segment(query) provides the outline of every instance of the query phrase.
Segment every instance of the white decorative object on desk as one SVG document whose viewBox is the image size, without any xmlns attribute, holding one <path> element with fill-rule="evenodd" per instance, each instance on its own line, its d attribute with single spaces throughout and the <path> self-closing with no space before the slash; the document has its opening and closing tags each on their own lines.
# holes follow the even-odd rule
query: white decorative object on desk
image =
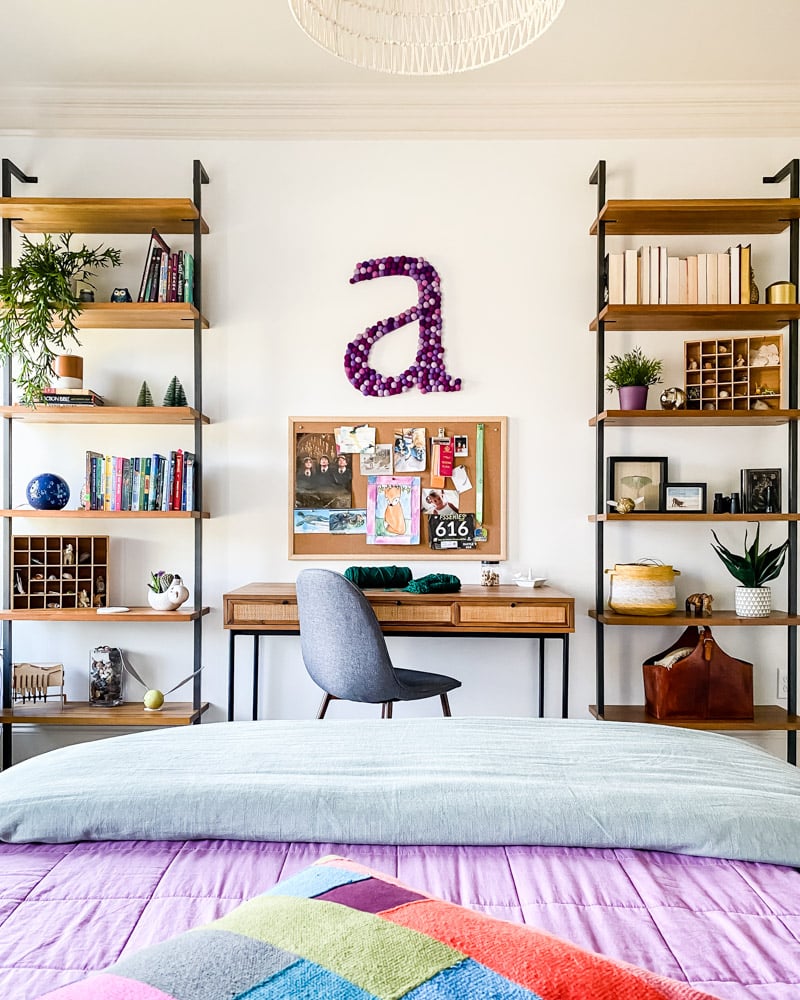
<svg viewBox="0 0 800 1000">
<path fill-rule="evenodd" d="M 516 585 L 522 587 L 526 587 L 533 588 L 542 586 L 546 582 L 546 578 L 533 576 L 531 569 L 529 567 L 527 574 L 515 573 L 513 578 Z"/>
</svg>

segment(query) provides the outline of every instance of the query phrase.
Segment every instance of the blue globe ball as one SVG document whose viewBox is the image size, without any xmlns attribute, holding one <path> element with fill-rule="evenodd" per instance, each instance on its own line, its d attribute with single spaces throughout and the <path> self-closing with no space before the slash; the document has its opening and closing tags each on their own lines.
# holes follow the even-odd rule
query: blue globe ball
<svg viewBox="0 0 800 1000">
<path fill-rule="evenodd" d="M 27 484 L 26 495 L 31 507 L 37 510 L 59 510 L 65 507 L 70 497 L 70 490 L 68 484 L 61 476 L 51 473 L 42 473 L 35 477 Z"/>
</svg>

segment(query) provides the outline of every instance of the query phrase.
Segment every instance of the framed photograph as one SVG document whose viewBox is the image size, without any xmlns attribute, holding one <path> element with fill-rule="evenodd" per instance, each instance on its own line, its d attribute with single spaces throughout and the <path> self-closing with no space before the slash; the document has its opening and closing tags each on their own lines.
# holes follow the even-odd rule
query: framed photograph
<svg viewBox="0 0 800 1000">
<path fill-rule="evenodd" d="M 781 469 L 773 468 L 771 469 L 741 469 L 741 495 L 744 513 L 781 513 Z"/>
<path fill-rule="evenodd" d="M 617 501 L 624 497 L 634 501 L 634 512 L 665 512 L 665 486 L 667 481 L 668 457 L 608 457 L 607 462 L 607 500 Z"/>
<path fill-rule="evenodd" d="M 665 488 L 665 511 L 669 513 L 705 513 L 707 500 L 707 485 L 703 483 L 666 483 Z"/>
</svg>

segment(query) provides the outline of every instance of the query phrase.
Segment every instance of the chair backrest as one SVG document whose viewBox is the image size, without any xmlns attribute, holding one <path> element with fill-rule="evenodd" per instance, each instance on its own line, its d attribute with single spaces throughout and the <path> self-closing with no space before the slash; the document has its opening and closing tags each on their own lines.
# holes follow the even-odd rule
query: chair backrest
<svg viewBox="0 0 800 1000">
<path fill-rule="evenodd" d="M 323 569 L 305 569 L 298 574 L 296 585 L 302 654 L 305 666 L 313 680 L 325 691 L 339 699 L 362 702 L 377 703 L 398 699 L 401 692 L 378 621 L 369 602 L 357 587 L 339 573 Z"/>
</svg>

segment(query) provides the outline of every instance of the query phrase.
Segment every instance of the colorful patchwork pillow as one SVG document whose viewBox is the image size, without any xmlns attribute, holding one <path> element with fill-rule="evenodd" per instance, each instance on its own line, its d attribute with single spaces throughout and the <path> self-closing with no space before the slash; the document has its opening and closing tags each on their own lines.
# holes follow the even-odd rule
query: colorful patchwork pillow
<svg viewBox="0 0 800 1000">
<path fill-rule="evenodd" d="M 708 995 L 676 981 L 586 951 L 541 931 L 491 918 L 423 894 L 346 859 L 329 856 L 214 922 L 124 958 L 102 973 L 46 994 L 50 1000 L 317 1000 L 443 1000 L 459 998 L 566 1000 L 602 1000 L 708 1000 Z"/>
</svg>

